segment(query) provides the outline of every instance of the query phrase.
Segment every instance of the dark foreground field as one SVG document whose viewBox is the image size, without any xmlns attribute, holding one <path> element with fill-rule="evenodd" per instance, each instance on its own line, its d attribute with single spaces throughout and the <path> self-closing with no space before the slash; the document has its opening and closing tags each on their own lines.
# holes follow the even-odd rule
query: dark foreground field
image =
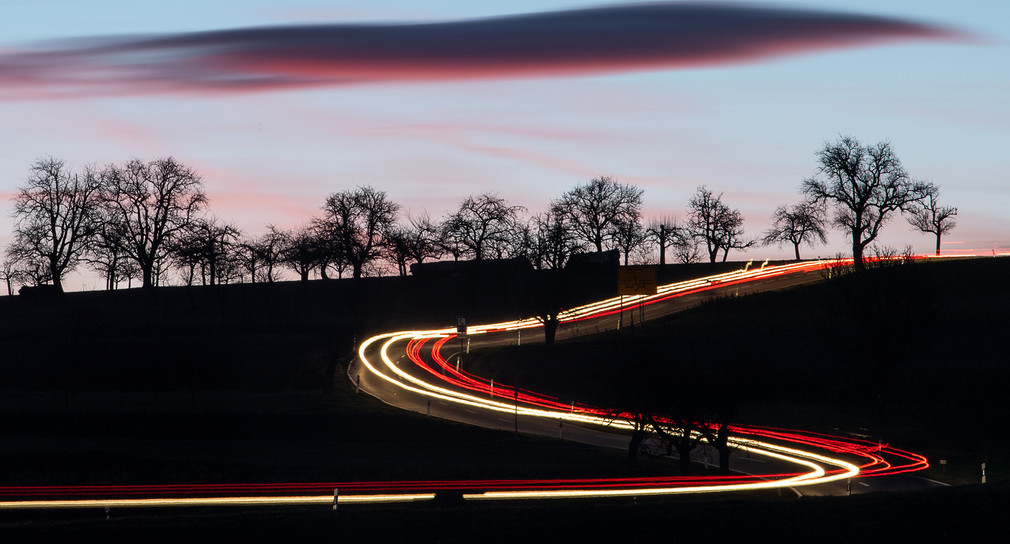
<svg viewBox="0 0 1010 544">
<path fill-rule="evenodd" d="M 1007 475 L 1007 442 L 1002 433 L 1007 372 L 999 338 L 1010 328 L 1004 312 L 1010 305 L 1010 262 L 986 260 L 922 265 L 891 272 L 866 285 L 838 282 L 783 293 L 716 301 L 636 334 L 636 343 L 652 335 L 676 339 L 676 360 L 746 361 L 764 370 L 758 389 L 740 400 L 740 416 L 748 422 L 830 430 L 833 425 L 865 426 L 903 447 L 951 461 L 941 471 L 935 463 L 928 476 L 954 483 L 976 482 L 978 462 L 989 461 L 991 483 L 908 494 L 796 499 L 789 494 L 572 502 L 342 507 L 336 514 L 326 509 L 175 510 L 91 512 L 0 512 L 0 542 L 159 542 L 230 541 L 292 542 L 358 539 L 365 541 L 604 541 L 653 540 L 843 541 L 899 535 L 918 541 L 986 541 L 1010 503 Z M 4 358 L 0 391 L 0 460 L 2 485 L 318 482 L 383 480 L 609 476 L 675 472 L 674 464 L 657 459 L 629 469 L 623 452 L 469 427 L 399 412 L 354 391 L 341 372 L 355 337 L 376 328 L 402 325 L 414 303 L 432 294 L 407 286 L 404 301 L 388 294 L 382 301 L 401 312 L 384 324 L 378 310 L 362 310 L 345 288 L 319 284 L 307 287 L 288 284 L 271 293 L 268 287 L 163 292 L 150 301 L 111 302 L 95 292 L 66 303 L 0 305 L 3 345 L 19 359 Z M 606 374 L 580 353 L 621 349 L 629 339 L 603 336 L 580 346 L 559 344 L 551 354 L 524 345 L 522 380 L 531 387 L 580 387 L 563 394 L 588 398 L 600 393 L 592 377 Z M 471 290 L 443 307 L 427 305 L 422 321 L 438 323 L 454 304 L 476 304 L 496 297 Z M 486 371 L 514 377 L 516 369 L 499 365 L 515 353 L 488 353 L 480 362 Z M 581 359 L 583 380 L 562 380 Z M 844 343 L 858 332 L 864 337 L 854 348 Z M 523 311 L 517 304 L 501 306 L 507 314 Z M 860 301 L 853 290 L 872 294 Z"/>
<path fill-rule="evenodd" d="M 734 498 L 650 499 L 580 502 L 524 502 L 464 505 L 448 507 L 431 504 L 377 507 L 341 507 L 336 513 L 328 508 L 300 509 L 227 510 L 111 511 L 108 520 L 102 511 L 56 516 L 28 524 L 0 526 L 3 542 L 85 542 L 89 543 L 180 542 L 561 542 L 629 542 L 652 541 L 679 542 L 839 542 L 894 541 L 923 543 L 940 542 L 1002 542 L 1010 488 L 1004 483 L 918 492 L 897 496 L 883 494 L 795 499 L 761 498 Z"/>
</svg>

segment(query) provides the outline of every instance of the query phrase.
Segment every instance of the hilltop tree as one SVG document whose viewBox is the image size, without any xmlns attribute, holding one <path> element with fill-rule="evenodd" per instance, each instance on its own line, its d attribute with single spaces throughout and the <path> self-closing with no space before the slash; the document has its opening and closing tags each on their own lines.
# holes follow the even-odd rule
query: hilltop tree
<svg viewBox="0 0 1010 544">
<path fill-rule="evenodd" d="M 667 249 L 673 249 L 673 255 L 679 261 L 686 264 L 695 262 L 699 259 L 697 242 L 687 228 L 680 226 L 678 220 L 672 217 L 666 217 L 661 219 L 652 221 L 647 229 L 647 234 L 658 247 L 659 251 L 659 262 L 661 266 L 667 264 Z"/>
<path fill-rule="evenodd" d="M 579 251 L 580 245 L 576 240 L 573 232 L 564 215 L 558 214 L 556 210 L 550 209 L 531 218 L 528 223 L 524 232 L 526 237 L 525 247 L 527 255 L 532 265 L 539 270 L 559 270 L 563 268 L 573 254 Z"/>
<path fill-rule="evenodd" d="M 618 223 L 614 231 L 614 235 L 613 240 L 615 245 L 624 255 L 624 266 L 628 265 L 632 253 L 641 250 L 648 251 L 651 241 L 646 231 L 638 220 L 634 220 L 622 221 Z"/>
<path fill-rule="evenodd" d="M 8 286 L 12 291 L 13 283 L 18 283 L 22 285 L 39 286 L 49 283 L 52 279 L 51 270 L 48 263 L 42 261 L 37 253 L 31 250 L 31 248 L 20 244 L 16 240 L 5 249 L 4 269 L 5 276 L 8 280 Z"/>
<path fill-rule="evenodd" d="M 212 286 L 221 283 L 226 283 L 233 277 L 236 270 L 238 258 L 236 250 L 241 233 L 238 228 L 230 224 L 220 222 L 216 217 L 194 221 L 173 243 L 172 252 L 176 260 L 186 274 L 186 285 L 192 285 L 196 268 L 200 270 L 201 284 Z"/>
<path fill-rule="evenodd" d="M 14 295 L 14 285 L 23 284 L 26 280 L 24 271 L 21 267 L 22 263 L 18 262 L 16 256 L 12 255 L 8 252 L 5 252 L 4 258 L 0 264 L 0 277 L 5 283 L 8 296 Z"/>
<path fill-rule="evenodd" d="M 240 258 L 242 265 L 250 275 L 250 280 L 253 284 L 257 281 L 273 282 L 277 280 L 277 267 L 282 262 L 285 239 L 285 233 L 273 225 L 268 225 L 267 232 L 258 238 L 244 240 L 240 245 Z"/>
<path fill-rule="evenodd" d="M 517 253 L 520 246 L 516 234 L 519 230 L 519 213 L 525 211 L 523 207 L 509 204 L 505 199 L 493 193 L 486 193 L 476 196 L 470 196 L 462 201 L 458 210 L 445 219 L 442 226 L 443 247 L 457 258 L 462 255 L 468 254 L 478 261 L 490 258 L 501 258 L 510 257 Z"/>
<path fill-rule="evenodd" d="M 921 232 L 934 234 L 936 238 L 935 255 L 940 256 L 942 235 L 950 232 L 957 225 L 953 217 L 957 215 L 958 207 L 948 207 L 940 206 L 938 201 L 939 187 L 928 183 L 923 200 L 910 204 L 908 222 Z"/>
<path fill-rule="evenodd" d="M 703 186 L 698 188 L 695 194 L 689 201 L 689 212 L 687 226 L 690 233 L 705 244 L 710 262 L 715 263 L 721 250 L 723 254 L 722 261 L 726 262 L 730 249 L 744 249 L 753 245 L 755 241 L 743 239 L 743 219 L 739 210 L 732 209 L 722 202 L 722 194 L 716 196 L 707 187 Z"/>
<path fill-rule="evenodd" d="M 588 183 L 576 187 L 565 193 L 557 200 L 551 203 L 551 209 L 554 214 L 563 217 L 574 233 L 576 240 L 598 252 L 602 252 L 606 243 L 615 241 L 622 225 L 632 225 L 640 221 L 643 191 L 631 185 L 619 183 L 609 175 L 591 179 Z"/>
<path fill-rule="evenodd" d="M 351 267 L 353 278 L 360 278 L 367 265 L 381 257 L 396 219 L 399 205 L 389 200 L 385 192 L 376 190 L 369 186 L 330 194 L 323 207 L 324 216 L 314 221 L 315 226 L 335 259 L 344 261 Z"/>
<path fill-rule="evenodd" d="M 825 228 L 824 208 L 808 201 L 804 201 L 790 208 L 783 206 L 778 207 L 773 214 L 773 227 L 766 234 L 763 240 L 764 244 L 768 245 L 775 244 L 781 247 L 782 243 L 789 243 L 793 245 L 796 260 L 800 260 L 799 246 L 805 242 L 812 247 L 816 241 L 827 243 Z"/>
<path fill-rule="evenodd" d="M 90 166 L 80 174 L 72 173 L 62 160 L 47 157 L 36 160 L 32 166 L 26 184 L 18 188 L 14 198 L 14 215 L 15 219 L 13 245 L 21 259 L 39 263 L 48 268 L 46 275 L 59 293 L 63 291 L 62 281 L 65 274 L 74 270 L 79 263 L 83 261 L 96 229 L 99 206 L 99 176 Z"/>
<path fill-rule="evenodd" d="M 305 226 L 285 233 L 281 254 L 281 261 L 296 272 L 302 282 L 308 281 L 311 271 L 325 259 L 316 231 L 310 226 Z"/>
<path fill-rule="evenodd" d="M 122 165 L 110 165 L 102 173 L 103 203 L 108 219 L 123 236 L 122 248 L 125 256 L 135 261 L 141 270 L 142 285 L 146 288 L 154 287 L 163 265 L 171 255 L 172 242 L 196 221 L 206 206 L 207 200 L 203 188 L 203 179 L 194 171 L 169 157 L 155 160 L 145 163 L 135 158 Z"/>
<path fill-rule="evenodd" d="M 426 212 L 417 217 L 408 216 L 406 224 L 395 229 L 392 239 L 398 267 L 402 275 L 406 275 L 408 259 L 417 264 L 421 264 L 426 260 L 440 257 L 444 251 L 440 238 L 439 227 L 430 218 Z"/>
<path fill-rule="evenodd" d="M 801 191 L 815 203 L 833 205 L 835 209 L 834 224 L 850 235 L 854 266 L 857 271 L 865 271 L 864 251 L 878 236 L 881 229 L 895 212 L 904 212 L 927 195 L 928 184 L 911 180 L 888 141 L 865 146 L 854 138 L 846 136 L 833 143 L 826 143 L 817 154 L 819 165 L 816 176 L 804 180 Z"/>
</svg>

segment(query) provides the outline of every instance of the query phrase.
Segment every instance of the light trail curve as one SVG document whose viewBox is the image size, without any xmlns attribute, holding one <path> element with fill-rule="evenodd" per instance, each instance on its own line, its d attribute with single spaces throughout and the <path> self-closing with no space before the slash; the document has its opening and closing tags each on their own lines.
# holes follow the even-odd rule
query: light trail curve
<svg viewBox="0 0 1010 544">
<path fill-rule="evenodd" d="M 416 410 L 422 398 L 429 413 L 432 398 L 462 408 L 469 414 L 475 410 L 514 416 L 517 429 L 519 417 L 569 423 L 615 433 L 625 433 L 633 428 L 629 421 L 592 406 L 563 403 L 554 398 L 500 384 L 453 367 L 439 350 L 457 337 L 454 328 L 406 331 L 378 335 L 363 342 L 358 351 L 358 360 L 368 376 L 379 379 L 386 387 L 365 384 L 366 391 L 389 403 Z M 526 485 L 522 488 L 463 495 L 468 499 L 566 498 L 659 494 L 707 493 L 815 485 L 856 477 L 919 470 L 929 465 L 924 457 L 880 444 L 799 431 L 733 426 L 732 444 L 738 451 L 791 463 L 797 471 L 781 474 L 761 474 L 731 481 L 719 478 L 705 479 L 656 478 L 648 486 L 636 485 L 600 488 L 591 480 L 571 482 L 572 487 L 560 489 L 554 486 Z M 844 260 L 803 262 L 747 269 L 661 286 L 655 295 L 612 298 L 565 311 L 559 316 L 562 324 L 607 317 L 630 308 L 657 304 L 682 296 L 795 274 L 819 271 L 827 267 L 848 264 Z M 467 328 L 468 340 L 541 327 L 537 317 L 475 326 Z M 474 416 L 443 410 L 440 417 L 473 423 Z M 421 347 L 431 341 L 430 364 L 420 355 Z M 361 373 L 353 367 L 347 372 L 361 386 Z M 409 371 L 399 364 L 401 357 L 394 358 L 394 352 L 412 363 Z M 413 408 L 405 397 L 414 395 Z M 389 391 L 400 398 L 390 398 Z M 857 466 L 852 459 L 862 459 Z"/>
</svg>

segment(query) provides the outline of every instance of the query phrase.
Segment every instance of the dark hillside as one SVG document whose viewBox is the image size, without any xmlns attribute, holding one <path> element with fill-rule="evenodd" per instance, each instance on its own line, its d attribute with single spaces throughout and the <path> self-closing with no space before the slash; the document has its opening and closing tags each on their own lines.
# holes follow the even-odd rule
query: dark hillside
<svg viewBox="0 0 1010 544">
<path fill-rule="evenodd" d="M 615 402 L 636 391 L 672 401 L 688 392 L 702 391 L 705 398 L 732 397 L 738 421 L 830 429 L 840 426 L 867 427 L 876 436 L 947 457 L 950 452 L 967 448 L 978 461 L 1006 450 L 1008 444 L 1003 432 L 1006 391 L 1010 389 L 1010 371 L 1004 338 L 1010 327 L 1010 259 L 974 259 L 958 261 L 930 261 L 870 270 L 865 275 L 847 275 L 785 291 L 718 300 L 622 334 L 610 333 L 557 345 L 553 351 L 536 346 L 505 348 L 484 354 L 481 371 L 506 382 L 516 375 L 528 388 L 583 402 Z"/>
<path fill-rule="evenodd" d="M 533 315 L 537 273 L 531 272 L 469 276 L 381 278 L 183 287 L 71 293 L 56 297 L 28 296 L 0 297 L 0 389 L 35 390 L 102 390 L 311 389 L 329 387 L 336 363 L 352 353 L 355 342 L 373 333 L 424 326 L 451 326 L 459 314 L 477 323 Z M 593 270 L 571 276 L 566 294 L 572 305 L 611 295 L 615 287 L 609 276 Z"/>
</svg>

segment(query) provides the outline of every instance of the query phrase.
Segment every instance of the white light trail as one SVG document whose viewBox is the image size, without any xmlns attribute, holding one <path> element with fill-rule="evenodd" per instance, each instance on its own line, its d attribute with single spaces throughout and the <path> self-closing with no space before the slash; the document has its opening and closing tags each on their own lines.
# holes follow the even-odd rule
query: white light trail
<svg viewBox="0 0 1010 544">
<path fill-rule="evenodd" d="M 860 469 L 847 461 L 815 452 L 786 447 L 772 443 L 748 439 L 730 438 L 738 449 L 792 463 L 802 468 L 803 472 L 780 479 L 748 483 L 703 485 L 684 487 L 659 486 L 650 488 L 630 487 L 623 489 L 569 489 L 493 491 L 483 493 L 463 494 L 464 498 L 477 500 L 625 496 L 721 492 L 815 485 L 857 476 Z M 447 402 L 490 411 L 582 423 L 617 430 L 630 430 L 634 427 L 629 421 L 587 413 L 527 406 L 499 401 L 440 385 L 408 373 L 395 364 L 388 352 L 394 344 L 414 340 L 446 337 L 455 333 L 453 328 L 423 331 L 408 331 L 378 335 L 365 341 L 358 350 L 360 362 L 374 375 L 404 390 Z M 839 261 L 809 261 L 777 266 L 764 266 L 751 270 L 742 270 L 661 286 L 655 295 L 616 297 L 565 311 L 559 317 L 562 322 L 580 319 L 651 301 L 694 290 L 737 283 L 793 273 L 817 270 L 830 265 L 838 265 Z M 468 327 L 468 335 L 486 334 L 490 331 L 511 331 L 542 326 L 536 317 L 518 320 Z M 381 341 L 376 362 L 372 346 Z"/>
</svg>

